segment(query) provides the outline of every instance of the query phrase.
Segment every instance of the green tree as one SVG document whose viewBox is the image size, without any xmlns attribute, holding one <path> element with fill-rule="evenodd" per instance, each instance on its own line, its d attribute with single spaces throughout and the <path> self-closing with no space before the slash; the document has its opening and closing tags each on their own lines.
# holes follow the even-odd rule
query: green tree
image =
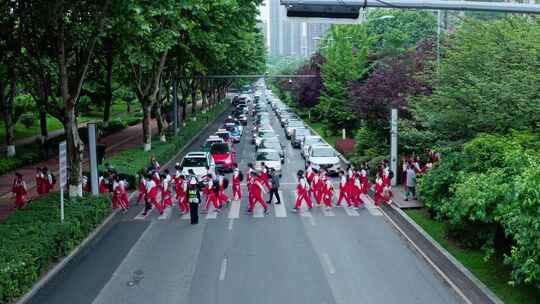
<svg viewBox="0 0 540 304">
<path fill-rule="evenodd" d="M 347 84 L 351 81 L 357 80 L 363 77 L 368 71 L 368 53 L 369 47 L 372 43 L 373 37 L 368 36 L 367 32 L 364 25 L 347 25 L 345 26 L 333 26 L 321 48 L 321 53 L 325 60 L 321 68 L 324 85 L 324 89 L 320 97 L 320 102 L 317 106 L 316 109 L 320 116 L 326 120 L 334 131 L 344 128 L 351 129 L 357 125 L 357 118 L 350 106 L 347 90 Z"/>
<path fill-rule="evenodd" d="M 458 141 L 472 138 L 478 133 L 507 132 L 511 129 L 539 128 L 540 124 L 540 53 L 540 25 L 538 19 L 519 17 L 508 17 L 503 20 L 487 21 L 468 20 L 449 40 L 449 46 L 445 58 L 441 62 L 438 76 L 431 81 L 434 91 L 432 95 L 419 97 L 412 100 L 411 110 L 416 121 L 420 123 L 424 129 L 437 133 L 442 140 Z"/>
</svg>

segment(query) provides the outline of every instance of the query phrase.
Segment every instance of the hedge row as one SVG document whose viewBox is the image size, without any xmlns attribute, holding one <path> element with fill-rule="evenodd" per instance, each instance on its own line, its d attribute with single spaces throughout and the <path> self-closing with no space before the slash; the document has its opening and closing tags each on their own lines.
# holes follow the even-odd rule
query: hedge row
<svg viewBox="0 0 540 304">
<path fill-rule="evenodd" d="M 18 154 L 14 157 L 6 157 L 4 156 L 0 157 L 0 175 L 4 174 L 27 165 L 38 162 L 42 160 L 42 156 L 39 152 L 29 151 Z"/>
<path fill-rule="evenodd" d="M 443 220 L 448 220 L 451 225 L 446 234 L 465 246 L 485 249 L 488 257 L 495 252 L 503 254 L 506 263 L 512 267 L 512 278 L 510 283 L 526 283 L 540 287 L 540 135 L 524 132 L 515 132 L 510 135 L 504 136 L 487 134 L 479 136 L 464 145 L 462 150 L 451 151 L 444 156 L 440 164 L 420 179 L 418 183 L 418 196 L 436 217 Z"/>
<path fill-rule="evenodd" d="M 60 224 L 59 193 L 51 193 L 46 197 L 32 202 L 25 208 L 12 213 L 9 217 L 0 223 L 0 303 L 9 303 L 13 302 L 27 292 L 40 277 L 56 262 L 67 255 L 102 222 L 111 212 L 109 196 L 79 198 L 65 201 L 65 222 Z"/>
<path fill-rule="evenodd" d="M 202 128 L 210 121 L 214 120 L 221 113 L 228 108 L 229 102 L 225 102 L 204 113 L 198 113 L 195 120 L 190 120 L 185 127 L 181 128 L 176 136 L 168 138 L 166 143 L 161 142 L 157 139 L 152 142 L 152 150 L 148 152 L 143 151 L 142 145 L 138 147 L 128 150 L 108 158 L 103 162 L 114 166 L 120 173 L 134 176 L 129 180 L 136 180 L 136 175 L 141 169 L 149 166 L 149 161 L 151 156 L 155 156 L 159 163 L 163 164 L 171 158 L 192 138 L 198 135 Z"/>
</svg>

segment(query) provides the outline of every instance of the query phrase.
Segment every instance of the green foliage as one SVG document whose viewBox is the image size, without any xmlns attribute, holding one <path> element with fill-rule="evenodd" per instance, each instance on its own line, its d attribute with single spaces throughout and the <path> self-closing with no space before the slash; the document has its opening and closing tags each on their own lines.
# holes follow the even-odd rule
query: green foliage
<svg viewBox="0 0 540 304">
<path fill-rule="evenodd" d="M 388 55 L 396 55 L 405 51 L 409 48 L 424 40 L 433 40 L 436 36 L 437 20 L 433 12 L 418 10 L 386 9 L 376 9 L 367 16 L 367 30 L 369 35 L 377 37 L 374 43 L 374 51 L 379 53 L 383 56 Z"/>
<path fill-rule="evenodd" d="M 34 126 L 35 122 L 35 118 L 33 113 L 26 113 L 22 115 L 21 116 L 19 120 L 26 128 L 30 128 Z"/>
<path fill-rule="evenodd" d="M 13 157 L 0 157 L 0 175 L 5 174 L 18 168 L 35 163 L 42 160 L 42 156 L 35 150 L 31 152 L 19 153 Z"/>
<path fill-rule="evenodd" d="M 362 157 L 366 157 L 369 159 L 383 154 L 388 150 L 388 146 L 386 142 L 381 140 L 381 133 L 371 129 L 366 125 L 364 125 L 358 129 L 356 135 L 355 134 L 357 155 Z"/>
<path fill-rule="evenodd" d="M 363 77 L 368 70 L 368 50 L 374 38 L 367 35 L 364 25 L 349 25 L 345 26 L 333 26 L 321 49 L 321 53 L 325 60 L 321 68 L 324 85 L 324 89 L 320 97 L 320 103 L 315 107 L 320 117 L 327 121 L 331 129 L 338 130 L 342 128 L 353 129 L 357 124 L 356 116 L 352 110 L 348 101 L 347 89 L 347 85 L 350 81 L 357 80 Z"/>
<path fill-rule="evenodd" d="M 503 228 L 505 234 L 513 240 L 513 245 L 505 261 L 512 266 L 512 282 L 532 284 L 540 287 L 540 235 L 538 234 L 540 205 L 540 193 L 538 189 L 540 173 L 540 151 L 539 147 L 540 137 L 536 134 L 528 132 L 513 132 L 508 136 L 500 136 L 489 134 L 480 135 L 464 145 L 462 151 L 455 151 L 445 155 L 439 165 L 432 169 L 418 181 L 418 197 L 440 218 L 448 219 L 452 225 L 448 231 L 450 236 L 458 237 L 457 241 L 466 246 L 482 247 L 488 256 L 493 253 L 497 230 Z"/>
<path fill-rule="evenodd" d="M 60 224 L 59 197 L 58 193 L 51 193 L 46 197 L 32 202 L 24 209 L 16 211 L 0 223 L 0 234 L 2 238 L 0 244 L 0 303 L 11 303 L 28 291 L 37 280 L 49 269 L 50 265 L 58 261 L 69 253 L 111 213 L 109 196 L 91 197 L 65 201 L 65 222 Z"/>
<path fill-rule="evenodd" d="M 438 75 L 432 81 L 435 89 L 432 95 L 419 97 L 412 100 L 411 110 L 416 121 L 422 124 L 423 129 L 436 133 L 440 138 L 451 141 L 469 139 L 480 133 L 504 133 L 512 129 L 524 129 L 540 126 L 540 74 L 537 69 L 540 64 L 540 27 L 536 18 L 509 17 L 501 20 L 487 21 L 468 20 L 449 40 L 449 46 L 445 57 L 441 62 Z"/>
<path fill-rule="evenodd" d="M 197 136 L 203 127 L 210 121 L 212 121 L 228 107 L 229 103 L 223 103 L 218 106 L 213 108 L 205 113 L 198 113 L 195 121 L 190 120 L 186 127 L 180 129 L 179 134 L 175 137 L 170 138 L 168 142 L 164 143 L 157 140 L 152 142 L 153 150 L 148 152 L 144 152 L 138 147 L 123 152 L 106 159 L 104 162 L 111 164 L 121 173 L 128 175 L 136 176 L 141 169 L 149 166 L 149 161 L 151 156 L 155 156 L 159 163 L 164 163 L 177 153 L 191 139 Z"/>
</svg>

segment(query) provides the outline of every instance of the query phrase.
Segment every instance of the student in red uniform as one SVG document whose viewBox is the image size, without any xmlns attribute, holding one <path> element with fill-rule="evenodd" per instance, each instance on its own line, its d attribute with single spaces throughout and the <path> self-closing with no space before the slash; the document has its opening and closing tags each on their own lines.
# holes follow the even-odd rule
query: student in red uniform
<svg viewBox="0 0 540 304">
<path fill-rule="evenodd" d="M 268 207 L 266 202 L 263 197 L 263 194 L 265 194 L 268 192 L 263 188 L 265 188 L 263 180 L 258 176 L 256 172 L 252 171 L 251 174 L 253 180 L 251 187 L 247 190 L 249 190 L 252 197 L 252 201 L 249 207 L 248 208 L 248 213 L 252 213 L 256 203 L 260 203 L 264 209 L 264 211 L 265 215 L 268 211 Z"/>
<path fill-rule="evenodd" d="M 204 208 L 207 212 L 210 206 L 210 203 L 212 203 L 215 209 L 215 212 L 219 212 L 220 207 L 219 200 L 219 188 L 212 178 L 212 177 L 211 173 L 207 174 L 207 184 L 206 188 L 207 196 Z"/>
<path fill-rule="evenodd" d="M 375 183 L 375 188 L 374 201 L 376 206 L 379 206 L 383 200 L 383 192 L 385 187 L 381 176 L 377 175 L 377 177 Z"/>
<path fill-rule="evenodd" d="M 44 186 L 46 186 L 45 180 L 45 176 L 44 176 L 41 168 L 37 167 L 36 170 L 35 180 L 36 184 L 36 189 L 39 196 L 41 196 L 46 193 Z"/>
<path fill-rule="evenodd" d="M 353 206 L 354 209 L 358 209 L 363 203 L 362 199 L 361 198 L 362 190 L 362 186 L 359 175 L 355 175 L 352 189 L 351 190 L 351 199 Z"/>
<path fill-rule="evenodd" d="M 172 180 L 169 174 L 169 170 L 165 170 L 163 175 L 160 176 L 161 181 L 162 181 L 160 186 L 161 194 L 161 204 L 163 210 L 167 207 L 165 206 L 172 206 L 172 187 L 171 182 Z"/>
<path fill-rule="evenodd" d="M 153 207 L 154 207 L 158 210 L 160 214 L 163 214 L 163 210 L 161 205 L 157 200 L 159 186 L 156 184 L 155 180 L 155 176 L 149 176 L 147 177 L 146 188 L 147 198 L 148 204 L 145 209 L 145 211 L 142 215 L 146 215 L 149 210 Z M 148 209 L 148 205 L 150 206 Z"/>
<path fill-rule="evenodd" d="M 100 176 L 99 179 L 99 193 L 107 193 L 109 192 L 109 188 L 107 180 L 102 176 Z"/>
<path fill-rule="evenodd" d="M 241 182 L 243 179 L 242 173 L 240 171 L 237 164 L 235 164 L 235 168 L 233 173 L 232 182 L 232 190 L 233 198 L 237 200 L 241 200 L 242 199 Z"/>
<path fill-rule="evenodd" d="M 255 180 L 252 174 L 255 171 L 252 163 L 248 163 L 247 177 L 247 181 L 248 199 L 248 210 L 253 204 L 253 197 L 252 193 L 251 188 L 253 185 Z"/>
<path fill-rule="evenodd" d="M 15 208 L 19 209 L 23 207 L 24 207 L 26 199 L 25 197 L 27 193 L 27 187 L 22 175 L 19 173 L 15 173 L 15 177 L 13 181 L 12 190 L 13 195 L 14 193 L 15 199 Z"/>
<path fill-rule="evenodd" d="M 326 210 L 330 210 L 332 207 L 332 202 L 334 195 L 334 187 L 331 180 L 328 178 L 325 180 L 323 192 L 323 202 L 325 205 Z"/>
<path fill-rule="evenodd" d="M 220 202 L 220 206 L 223 206 L 231 202 L 229 198 L 225 193 L 225 191 L 228 186 L 229 182 L 227 178 L 222 175 L 224 174 L 219 173 L 217 178 L 218 182 L 219 191 L 218 196 Z"/>
<path fill-rule="evenodd" d="M 367 195 L 369 191 L 370 186 L 369 183 L 367 171 L 366 169 L 362 168 L 360 172 L 360 181 L 362 185 L 362 193 Z"/>
<path fill-rule="evenodd" d="M 339 187 L 339 196 L 337 202 L 337 206 L 341 206 L 341 203 L 344 198 L 349 207 L 351 206 L 351 201 L 349 196 L 348 183 L 347 178 L 344 171 L 340 169 L 339 174 L 339 178 L 340 182 Z"/>
<path fill-rule="evenodd" d="M 142 170 L 138 172 L 139 179 L 139 183 L 138 194 L 136 202 L 136 203 L 138 206 L 140 202 L 145 196 L 146 191 L 145 178 L 145 172 L 146 171 Z"/>
<path fill-rule="evenodd" d="M 319 172 L 319 176 L 318 180 L 315 184 L 315 189 L 316 187 L 315 194 L 315 198 L 317 202 L 318 205 L 321 205 L 322 199 L 323 201 L 326 180 L 326 176 L 325 172 L 322 168 Z"/>
<path fill-rule="evenodd" d="M 117 175 L 116 174 L 113 178 L 113 188 L 112 207 L 113 209 L 122 208 L 124 212 L 126 212 L 128 208 L 127 201 L 126 203 L 125 195 L 127 192 L 124 185 L 123 181 L 120 181 Z"/>
<path fill-rule="evenodd" d="M 269 170 L 265 163 L 263 161 L 261 164 L 262 169 L 261 170 L 261 174 L 260 172 L 259 177 L 264 186 L 269 189 L 270 187 L 269 179 L 270 180 L 268 169 Z"/>
<path fill-rule="evenodd" d="M 353 167 L 351 166 L 349 166 L 347 170 L 347 189 L 348 193 L 347 193 L 350 200 L 350 203 L 353 204 L 354 190 L 355 171 Z"/>
<path fill-rule="evenodd" d="M 310 211 L 313 207 L 313 204 L 309 195 L 309 185 L 306 179 L 302 170 L 299 170 L 297 174 L 298 179 L 298 183 L 296 188 L 297 196 L 297 197 L 293 211 L 296 212 L 301 208 L 302 202 L 304 200 L 307 204 Z"/>
<path fill-rule="evenodd" d="M 314 171 L 310 161 L 307 161 L 306 166 L 305 179 L 306 177 L 307 182 L 311 185 L 312 182 L 314 177 Z"/>
<path fill-rule="evenodd" d="M 186 193 L 188 185 L 187 184 L 185 178 L 181 173 L 182 172 L 178 169 L 177 169 L 175 174 L 174 181 L 176 197 L 181 214 L 185 214 L 185 213 L 189 212 L 189 202 L 188 204 Z"/>
<path fill-rule="evenodd" d="M 318 186 L 320 181 L 320 177 L 319 172 L 317 169 L 313 169 L 312 179 L 310 184 L 309 187 L 309 193 L 312 194 L 317 204 L 320 205 L 320 201 L 319 198 L 320 198 L 319 194 L 319 190 Z"/>
</svg>

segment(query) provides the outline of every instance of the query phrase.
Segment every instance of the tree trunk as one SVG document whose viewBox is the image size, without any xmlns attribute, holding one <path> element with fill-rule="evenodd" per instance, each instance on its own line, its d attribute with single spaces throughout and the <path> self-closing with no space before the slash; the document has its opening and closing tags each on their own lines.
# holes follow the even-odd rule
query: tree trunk
<svg viewBox="0 0 540 304">
<path fill-rule="evenodd" d="M 75 108 L 72 104 L 68 103 L 66 107 L 64 126 L 66 136 L 67 150 L 67 154 L 69 158 L 69 193 L 70 197 L 78 197 L 82 196 L 82 180 L 81 180 L 83 168 L 84 144 L 80 138 L 78 131 L 77 118 L 75 112 Z"/>
<path fill-rule="evenodd" d="M 162 142 L 166 142 L 165 126 L 165 122 L 164 118 L 162 114 L 162 110 L 160 105 L 158 104 L 156 107 L 156 112 L 155 110 L 157 124 L 158 126 L 158 132 L 160 137 L 160 141 Z"/>
<path fill-rule="evenodd" d="M 144 151 L 150 151 L 151 149 L 151 142 L 152 138 L 151 133 L 152 133 L 151 128 L 151 114 L 152 104 L 147 101 L 141 101 L 142 108 L 143 112 L 143 133 Z"/>
<path fill-rule="evenodd" d="M 10 83 L 8 84 L 5 82 L 0 80 L 0 94 L 1 102 L 0 107 L 2 112 L 6 134 L 6 140 L 7 156 L 11 157 L 15 156 L 16 152 L 14 142 L 14 138 L 15 122 L 13 118 L 13 104 L 15 96 L 16 88 L 16 82 L 14 78 L 14 68 L 10 67 L 9 70 Z M 7 88 L 9 85 L 9 90 Z"/>
<path fill-rule="evenodd" d="M 194 89 L 191 93 L 192 111 L 193 120 L 194 119 L 196 119 L 197 107 L 197 94 L 195 90 Z"/>
<path fill-rule="evenodd" d="M 40 142 L 44 158 L 47 158 L 48 154 L 47 140 L 48 138 L 47 116 L 46 107 L 46 101 L 40 98 L 37 101 L 39 109 L 40 131 Z"/>
<path fill-rule="evenodd" d="M 110 115 L 113 96 L 112 84 L 113 78 L 113 43 L 110 39 L 105 42 L 104 50 L 105 51 L 106 71 L 105 88 L 104 97 L 105 97 L 104 104 L 104 111 L 103 118 L 104 126 L 107 126 L 110 119 Z"/>
<path fill-rule="evenodd" d="M 203 111 L 201 112 L 205 113 L 208 110 L 209 106 L 206 92 L 204 91 L 202 91 L 202 97 Z"/>
<path fill-rule="evenodd" d="M 187 110 L 187 94 L 182 94 L 182 125 L 185 126 L 186 126 Z"/>
</svg>

